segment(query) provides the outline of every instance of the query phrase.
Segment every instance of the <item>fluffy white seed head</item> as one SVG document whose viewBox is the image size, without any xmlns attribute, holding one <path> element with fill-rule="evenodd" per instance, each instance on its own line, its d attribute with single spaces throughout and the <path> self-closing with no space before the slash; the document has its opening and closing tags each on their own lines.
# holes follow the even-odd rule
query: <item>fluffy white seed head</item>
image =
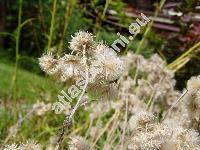
<svg viewBox="0 0 200 150">
<path fill-rule="evenodd" d="M 58 60 L 58 69 L 59 71 L 58 76 L 60 77 L 61 81 L 65 81 L 70 78 L 74 78 L 78 76 L 79 76 L 81 71 L 84 71 L 85 67 L 82 62 L 80 57 L 72 55 L 67 55 L 67 54 L 65 55 Z"/>
<path fill-rule="evenodd" d="M 11 145 L 6 145 L 3 150 L 20 150 L 20 149 L 17 144 L 9 144 Z"/>
<path fill-rule="evenodd" d="M 134 83 L 128 91 L 129 93 L 134 94 L 141 100 L 143 100 L 147 102 L 149 99 L 153 99 L 154 105 L 151 109 L 152 111 L 157 112 L 161 111 L 159 106 L 163 106 L 164 110 L 166 108 L 173 103 L 173 101 L 177 100 L 177 98 L 179 94 L 176 92 L 172 92 L 174 91 L 175 81 L 173 78 L 174 77 L 174 73 L 168 69 L 166 67 L 166 63 L 158 56 L 160 55 L 154 55 L 150 58 L 147 59 L 140 55 L 137 55 L 132 53 L 128 53 L 127 56 L 123 57 L 125 64 L 125 71 L 122 76 L 123 77 L 122 82 L 126 82 L 127 80 L 130 84 L 129 80 L 130 76 L 133 79 Z"/>
<path fill-rule="evenodd" d="M 86 143 L 85 139 L 81 138 L 83 137 L 77 136 L 73 136 L 75 137 L 71 137 L 69 143 L 69 149 L 72 150 L 89 150 L 90 148 L 88 144 Z"/>
<path fill-rule="evenodd" d="M 94 61 L 92 61 L 91 69 L 93 70 L 97 70 L 98 72 L 97 71 L 98 76 L 100 76 L 104 79 L 109 81 L 113 81 L 119 78 L 119 77 L 122 73 L 124 69 L 124 64 L 122 60 L 118 57 L 116 56 L 116 52 L 115 52 L 106 46 L 102 44 L 99 44 L 97 47 L 97 51 L 94 57 Z"/>
<path fill-rule="evenodd" d="M 188 79 L 187 87 L 188 91 L 186 95 L 184 96 L 183 103 L 182 112 L 184 112 L 187 116 L 186 120 L 187 119 L 189 124 L 188 127 L 192 127 L 193 129 L 198 130 L 200 131 L 200 76 L 196 76 L 198 77 L 192 77 L 189 81 Z"/>
<path fill-rule="evenodd" d="M 113 53 L 109 55 L 113 55 L 114 57 L 117 56 L 117 53 L 111 49 L 105 44 L 102 42 L 100 43 L 98 43 L 95 50 L 95 54 L 99 55 L 97 54 L 107 53 L 105 52 L 109 53 Z"/>
<path fill-rule="evenodd" d="M 192 77 L 189 81 L 188 79 L 187 86 L 187 87 L 189 91 L 193 91 L 200 90 L 200 75 L 196 77 Z"/>
<path fill-rule="evenodd" d="M 52 54 L 47 54 L 43 55 L 40 59 L 39 57 L 39 64 L 42 70 L 46 72 L 48 74 L 55 74 L 57 71 L 57 60 L 53 58 L 55 57 L 52 56 Z"/>
<path fill-rule="evenodd" d="M 138 112 L 130 118 L 129 123 L 130 129 L 132 130 L 143 129 L 148 125 L 152 125 L 150 124 L 154 123 L 155 119 L 154 115 L 150 112 L 149 112 L 142 110 L 139 112 Z"/>
<path fill-rule="evenodd" d="M 171 129 L 173 130 L 172 134 L 173 133 L 171 137 L 166 141 L 167 142 L 163 144 L 162 149 L 162 150 L 166 150 L 170 149 L 175 150 L 199 150 L 200 148 L 200 143 L 199 143 L 200 141 L 198 133 L 193 130 L 187 130 L 181 127 L 177 127 L 179 128 L 175 128 Z"/>
<path fill-rule="evenodd" d="M 29 140 L 25 143 L 21 145 L 23 146 L 20 146 L 21 150 L 42 150 L 41 145 L 34 141 L 30 140 Z"/>
<path fill-rule="evenodd" d="M 40 58 L 39 59 L 40 65 L 42 69 L 43 70 L 49 74 L 54 74 L 58 77 L 64 82 L 69 80 L 70 79 L 76 79 L 80 77 L 80 72 L 85 72 L 86 68 L 90 69 L 89 70 L 89 74 L 92 74 L 93 79 L 92 77 L 90 80 L 92 82 L 98 82 L 98 83 L 106 81 L 113 81 L 119 78 L 119 77 L 122 73 L 124 68 L 124 64 L 122 60 L 117 56 L 116 52 L 109 48 L 109 47 L 102 43 L 97 43 L 93 40 L 93 36 L 91 33 L 87 32 L 79 31 L 79 32 L 75 34 L 70 43 L 70 48 L 78 55 L 70 55 L 66 54 L 62 57 L 58 59 L 59 60 L 53 58 L 52 54 L 44 55 Z"/>
<path fill-rule="evenodd" d="M 147 127 L 145 131 L 138 132 L 137 134 L 133 135 L 133 137 L 131 139 L 131 144 L 129 146 L 133 147 L 134 150 L 151 150 L 160 149 L 163 143 L 165 143 L 165 140 L 169 138 L 171 133 L 168 128 L 168 127 L 162 124 L 154 124 L 154 126 Z"/>
<path fill-rule="evenodd" d="M 76 33 L 75 34 L 74 38 L 72 35 L 72 39 L 70 43 L 69 41 L 70 45 L 70 48 L 75 52 L 78 54 L 82 54 L 85 47 L 86 53 L 91 53 L 90 50 L 91 52 L 94 42 L 93 44 L 94 40 L 93 41 L 94 36 L 91 33 L 82 31 L 80 31 Z"/>
</svg>

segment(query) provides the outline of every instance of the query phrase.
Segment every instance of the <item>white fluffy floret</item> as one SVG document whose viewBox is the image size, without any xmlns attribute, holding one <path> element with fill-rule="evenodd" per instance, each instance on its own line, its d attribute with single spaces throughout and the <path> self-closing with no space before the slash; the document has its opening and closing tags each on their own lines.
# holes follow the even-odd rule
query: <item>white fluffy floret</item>
<svg viewBox="0 0 200 150">
<path fill-rule="evenodd" d="M 98 75 L 102 77 L 106 80 L 113 81 L 119 78 L 119 77 L 122 73 L 124 69 L 124 64 L 122 60 L 118 57 L 117 58 L 116 52 L 110 49 L 106 46 L 102 44 L 101 44 L 97 46 L 97 52 L 94 57 L 94 62 L 93 60 L 91 69 L 94 70 L 96 70 Z"/>
<path fill-rule="evenodd" d="M 155 118 L 153 114 L 150 112 L 144 111 L 146 110 L 140 110 L 142 111 L 138 112 L 130 118 L 129 123 L 130 129 L 135 130 L 143 128 L 143 129 L 147 126 L 145 125 L 150 125 L 154 122 Z"/>
<path fill-rule="evenodd" d="M 90 148 L 88 144 L 86 143 L 85 139 L 79 136 L 75 136 L 70 138 L 71 139 L 69 143 L 69 150 L 89 150 Z"/>
<path fill-rule="evenodd" d="M 155 124 L 151 126 L 146 128 L 146 131 L 139 132 L 132 137 L 131 140 L 131 144 L 129 144 L 129 149 L 132 150 L 151 150 L 160 149 L 163 143 L 165 143 L 165 140 L 169 138 L 171 134 L 169 131 L 168 127 L 162 124 Z"/>
<path fill-rule="evenodd" d="M 183 127 L 179 127 L 177 128 L 173 128 L 173 133 L 171 137 L 166 141 L 167 142 L 163 144 L 162 149 L 163 150 L 170 150 L 168 149 L 177 150 L 198 150 L 200 149 L 200 145 L 199 140 L 200 140 L 198 136 L 199 136 L 198 133 L 193 130 L 188 130 L 181 128 Z"/>
<path fill-rule="evenodd" d="M 77 54 L 83 53 L 84 48 L 88 54 L 89 53 L 90 53 L 91 49 L 92 50 L 94 39 L 93 41 L 94 36 L 90 33 L 88 32 L 80 31 L 76 33 L 75 34 L 74 38 L 72 35 L 72 39 L 70 43 L 69 41 L 70 45 L 70 47 L 74 52 L 79 53 Z"/>
<path fill-rule="evenodd" d="M 188 90 L 191 91 L 195 91 L 193 90 L 197 91 L 195 90 L 200 90 L 200 75 L 196 77 L 192 77 L 189 81 L 188 79 L 187 86 Z"/>
<path fill-rule="evenodd" d="M 55 57 L 52 56 L 52 54 L 47 54 L 43 55 L 40 59 L 39 57 L 39 64 L 42 70 L 49 74 L 54 74 L 58 71 L 57 64 L 57 60 L 53 58 Z"/>
<path fill-rule="evenodd" d="M 84 71 L 85 68 L 81 61 L 81 60 L 78 56 L 70 55 L 66 55 L 62 57 L 58 60 L 58 67 L 60 79 L 63 81 L 66 81 L 67 79 L 75 77 L 80 76 L 80 71 Z"/>
<path fill-rule="evenodd" d="M 6 145 L 4 149 L 2 150 L 20 150 L 20 149 L 17 144 L 9 144 L 11 145 Z"/>
</svg>

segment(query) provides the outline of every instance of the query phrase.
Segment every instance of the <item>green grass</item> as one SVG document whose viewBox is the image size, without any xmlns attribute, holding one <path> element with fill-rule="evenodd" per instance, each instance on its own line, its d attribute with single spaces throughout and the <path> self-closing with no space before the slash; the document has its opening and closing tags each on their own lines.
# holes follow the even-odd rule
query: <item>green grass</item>
<svg viewBox="0 0 200 150">
<path fill-rule="evenodd" d="M 45 78 L 21 69 L 19 69 L 18 74 L 17 73 L 18 78 L 16 82 L 17 84 L 17 99 L 25 99 L 33 101 L 33 100 L 40 99 L 45 95 L 45 97 L 51 97 L 53 96 L 55 98 L 57 92 L 57 95 L 62 88 L 62 84 L 60 84 L 47 77 Z M 0 95 L 11 95 L 12 89 L 12 81 L 14 69 L 14 65 L 4 63 L 0 62 Z"/>
</svg>

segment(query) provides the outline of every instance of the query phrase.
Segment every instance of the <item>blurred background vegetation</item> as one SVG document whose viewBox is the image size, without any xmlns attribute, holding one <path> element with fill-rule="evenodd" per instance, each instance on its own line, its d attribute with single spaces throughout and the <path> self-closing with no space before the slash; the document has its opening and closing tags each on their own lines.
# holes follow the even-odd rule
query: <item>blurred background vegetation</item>
<svg viewBox="0 0 200 150">
<path fill-rule="evenodd" d="M 120 56 L 129 51 L 138 51 L 147 58 L 154 53 L 158 53 L 162 58 L 166 60 L 168 67 L 176 71 L 177 89 L 183 89 L 187 80 L 194 75 L 200 74 L 200 1 L 196 0 L 101 0 L 31 0 L 27 1 L 23 0 L 1 0 L 0 4 L 0 98 L 0 115 L 0 139 L 6 138 L 7 126 L 14 124 L 17 120 L 16 115 L 11 111 L 5 110 L 5 108 L 18 109 L 17 107 L 28 109 L 29 105 L 38 101 L 55 101 L 58 94 L 64 85 L 51 78 L 45 76 L 38 66 L 38 59 L 44 52 L 51 51 L 57 55 L 69 52 L 68 43 L 74 33 L 80 30 L 86 30 L 96 35 L 97 39 L 106 41 L 109 46 L 118 38 L 116 33 L 119 32 L 123 35 L 129 37 L 128 27 L 142 12 L 153 21 L 148 27 L 144 27 L 141 32 L 126 48 L 122 49 Z M 53 134 L 55 130 L 59 129 L 64 116 L 59 117 L 54 115 L 51 119 L 46 119 L 47 123 L 43 120 L 35 120 L 32 118 L 30 125 L 30 120 L 23 124 L 24 129 L 21 136 L 33 137 L 30 132 L 33 128 L 36 121 L 36 126 L 43 123 L 43 126 L 34 129 L 38 133 L 36 138 L 40 139 L 42 134 Z M 55 128 L 49 128 L 48 123 L 59 127 Z M 51 121 L 56 119 L 56 123 Z"/>
</svg>

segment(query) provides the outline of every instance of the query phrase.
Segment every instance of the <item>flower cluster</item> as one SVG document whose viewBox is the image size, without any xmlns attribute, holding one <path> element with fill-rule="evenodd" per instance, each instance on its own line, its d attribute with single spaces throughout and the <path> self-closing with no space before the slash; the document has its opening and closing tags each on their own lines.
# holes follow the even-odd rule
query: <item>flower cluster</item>
<svg viewBox="0 0 200 150">
<path fill-rule="evenodd" d="M 2 150 L 42 150 L 42 149 L 41 145 L 34 141 L 30 140 L 26 141 L 26 142 L 19 145 L 17 144 L 6 145 L 4 149 Z"/>
<path fill-rule="evenodd" d="M 42 70 L 51 75 L 55 75 L 57 77 L 62 81 L 73 81 L 76 83 L 68 88 L 68 93 L 61 91 L 62 95 L 58 95 L 59 102 L 53 103 L 52 109 L 58 114 L 62 112 L 66 107 L 70 109 L 70 103 L 72 99 L 77 98 L 80 94 L 82 90 L 85 90 L 85 88 L 92 93 L 101 93 L 101 95 L 112 97 L 114 96 L 110 96 L 110 92 L 106 90 L 113 91 L 114 88 L 111 89 L 110 87 L 114 87 L 108 82 L 118 79 L 122 73 L 124 68 L 123 62 L 117 55 L 115 51 L 111 49 L 103 43 L 99 43 L 94 41 L 94 36 L 90 33 L 81 31 L 77 33 L 72 38 L 70 43 L 70 47 L 72 50 L 71 54 L 66 54 L 62 57 L 55 59 L 51 53 L 43 55 L 39 60 L 40 65 Z M 64 98 L 67 98 L 68 102 L 65 101 Z M 98 88 L 97 92 L 93 91 Z M 106 89 L 102 91 L 100 89 Z M 74 53 L 76 55 L 71 55 Z M 87 87 L 84 86 L 87 84 Z"/>
<path fill-rule="evenodd" d="M 171 149 L 176 150 L 181 150 L 188 149 L 188 150 L 192 149 L 196 150 L 200 148 L 199 137 L 198 133 L 193 130 L 189 129 L 186 129 L 181 126 L 178 125 L 174 126 L 169 125 L 171 124 L 163 123 L 158 123 L 155 121 L 155 117 L 150 113 L 152 112 L 148 112 L 140 111 L 138 116 L 137 114 L 133 116 L 135 119 L 130 118 L 129 123 L 133 130 L 134 129 L 131 136 L 130 137 L 130 143 L 128 143 L 128 148 L 131 150 L 138 150 L 142 149 L 147 150 L 152 150 L 156 149 L 163 150 L 167 150 Z"/>
<path fill-rule="evenodd" d="M 128 93 L 132 93 L 138 97 L 139 99 L 143 99 L 146 103 L 147 102 L 151 99 L 152 99 L 152 103 L 156 104 L 161 105 L 164 107 L 169 106 L 171 106 L 176 99 L 180 96 L 180 92 L 176 91 L 174 88 L 176 82 L 173 78 L 174 74 L 171 70 L 167 69 L 166 64 L 157 54 L 152 55 L 149 59 L 145 59 L 143 56 L 134 54 L 132 53 L 128 53 L 127 56 L 124 56 L 124 60 L 126 65 L 126 71 L 124 72 L 123 79 L 121 80 L 125 80 L 122 82 L 123 92 Z M 127 85 L 127 80 L 130 85 Z"/>
<path fill-rule="evenodd" d="M 116 52 L 101 42 L 99 43 L 94 41 L 94 37 L 91 33 L 87 32 L 79 31 L 81 32 L 76 33 L 74 37 L 72 37 L 72 39 L 70 43 L 70 48 L 72 49 L 72 54 L 65 54 L 63 57 L 59 57 L 58 59 L 54 58 L 53 54 L 51 53 L 45 54 L 40 58 L 39 59 L 39 63 L 41 67 L 42 70 L 51 75 L 54 75 L 58 77 L 61 81 L 65 81 L 73 79 L 77 79 L 78 77 L 82 76 L 83 73 L 86 72 L 87 68 L 90 76 L 90 82 L 97 83 L 97 82 L 108 81 L 113 81 L 119 78 L 123 71 L 123 61 L 117 56 Z M 74 53 L 75 53 L 75 55 L 71 55 Z"/>
</svg>

